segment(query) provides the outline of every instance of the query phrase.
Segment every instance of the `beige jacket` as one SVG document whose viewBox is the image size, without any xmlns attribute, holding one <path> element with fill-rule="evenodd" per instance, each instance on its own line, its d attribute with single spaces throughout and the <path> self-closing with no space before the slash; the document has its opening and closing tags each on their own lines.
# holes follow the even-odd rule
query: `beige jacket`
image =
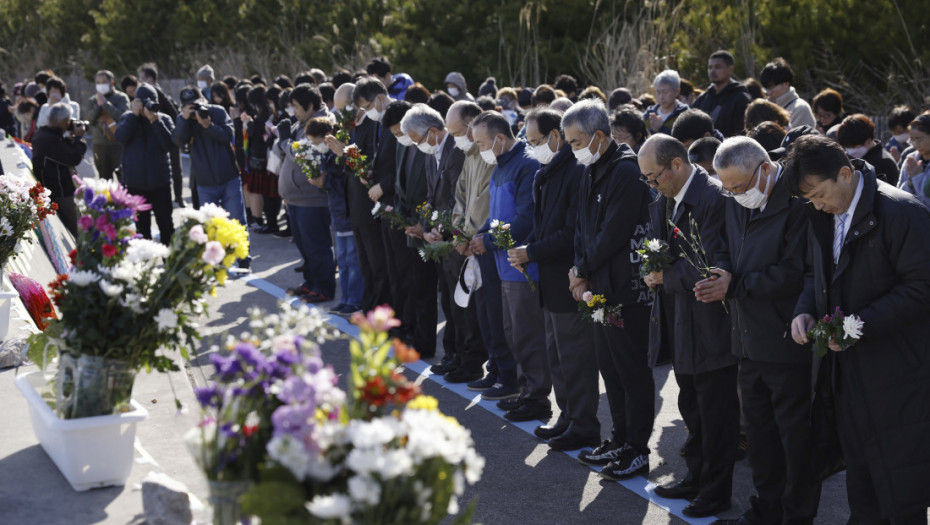
<svg viewBox="0 0 930 525">
<path fill-rule="evenodd" d="M 790 113 L 790 128 L 794 129 L 804 125 L 816 128 L 816 122 L 810 106 L 806 101 L 799 97 L 794 87 L 790 86 L 788 91 L 776 99 L 777 104 Z"/>
<path fill-rule="evenodd" d="M 457 182 L 453 212 L 453 221 L 456 225 L 464 217 L 466 218 L 463 231 L 467 236 L 472 236 L 485 224 L 489 215 L 490 195 L 488 189 L 494 166 L 484 162 L 479 153 L 478 145 L 474 144 L 466 154 L 462 172 Z"/>
</svg>

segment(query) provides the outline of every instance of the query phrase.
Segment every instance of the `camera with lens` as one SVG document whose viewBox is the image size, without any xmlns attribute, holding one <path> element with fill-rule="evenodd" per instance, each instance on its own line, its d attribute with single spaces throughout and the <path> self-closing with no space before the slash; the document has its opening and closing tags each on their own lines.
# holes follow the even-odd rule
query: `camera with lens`
<svg viewBox="0 0 930 525">
<path fill-rule="evenodd" d="M 209 109 L 207 105 L 200 102 L 192 103 L 192 108 L 197 114 L 201 119 L 209 119 L 210 115 Z"/>
<path fill-rule="evenodd" d="M 81 129 L 86 130 L 91 124 L 87 121 L 76 120 L 72 119 L 69 124 L 68 131 L 74 133 L 76 129 Z"/>
<path fill-rule="evenodd" d="M 144 108 L 156 114 L 159 110 L 159 105 L 157 99 L 147 99 L 143 101 Z"/>
</svg>

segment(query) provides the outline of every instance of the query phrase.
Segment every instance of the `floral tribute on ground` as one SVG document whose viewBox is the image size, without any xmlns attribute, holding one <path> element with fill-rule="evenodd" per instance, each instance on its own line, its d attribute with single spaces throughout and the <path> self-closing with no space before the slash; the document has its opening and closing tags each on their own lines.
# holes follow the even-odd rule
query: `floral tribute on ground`
<svg viewBox="0 0 930 525">
<path fill-rule="evenodd" d="M 0 269 L 1 271 L 11 257 L 22 252 L 24 248 L 23 241 L 31 242 L 31 238 L 26 235 L 43 220 L 50 215 L 54 215 L 57 210 L 57 204 L 50 202 L 50 191 L 44 188 L 41 183 L 35 183 L 24 177 L 5 175 L 0 175 Z"/>
</svg>

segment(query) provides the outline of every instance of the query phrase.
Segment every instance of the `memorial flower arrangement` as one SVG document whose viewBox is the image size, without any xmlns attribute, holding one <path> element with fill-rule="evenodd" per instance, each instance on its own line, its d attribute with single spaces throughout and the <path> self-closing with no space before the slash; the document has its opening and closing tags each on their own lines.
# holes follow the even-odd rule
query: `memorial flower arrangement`
<svg viewBox="0 0 930 525">
<path fill-rule="evenodd" d="M 268 460 L 260 475 L 261 481 L 242 497 L 243 512 L 261 517 L 262 522 L 336 524 L 356 523 L 403 524 L 437 524 L 460 511 L 458 501 L 466 485 L 478 482 L 485 462 L 475 451 L 469 431 L 439 411 L 436 399 L 421 394 L 418 387 L 401 374 L 402 363 L 420 358 L 416 351 L 389 337 L 387 331 L 400 324 L 389 307 L 379 307 L 366 315 L 356 314 L 351 321 L 359 327 L 360 337 L 350 343 L 352 369 L 349 381 L 350 394 L 344 406 L 332 402 L 340 396 L 331 390 L 327 378 L 325 388 L 316 388 L 294 381 L 294 388 L 274 388 L 280 404 L 272 416 L 272 437 L 267 446 Z M 468 523 L 473 512 L 473 504 L 455 522 Z"/>
<path fill-rule="evenodd" d="M 313 145 L 309 138 L 305 138 L 292 142 L 291 148 L 295 155 L 295 161 L 301 171 L 308 180 L 317 180 L 322 174 L 322 156 L 316 153 L 313 149 Z"/>
<path fill-rule="evenodd" d="M 362 154 L 356 144 L 349 144 L 344 151 L 344 161 L 347 168 L 351 170 L 354 176 L 363 184 L 366 189 L 370 189 L 373 185 L 368 168 L 368 160 L 366 155 Z"/>
<path fill-rule="evenodd" d="M 53 320 L 46 331 L 33 337 L 29 358 L 40 363 L 47 362 L 47 351 L 57 349 L 75 356 L 89 356 L 121 361 L 131 370 L 177 370 L 177 365 L 159 349 L 178 350 L 184 358 L 199 339 L 198 325 L 195 321 L 205 310 L 204 295 L 225 282 L 228 268 L 238 259 L 248 256 L 248 238 L 243 226 L 230 218 L 225 210 L 209 203 L 199 210 L 185 209 L 169 247 L 137 235 L 134 220 L 139 212 L 151 209 L 142 198 L 131 194 L 117 182 L 77 178 L 76 200 L 79 217 L 76 247 L 70 254 L 72 268 L 50 284 L 53 300 L 62 315 L 61 320 Z"/>
<path fill-rule="evenodd" d="M 506 251 L 515 247 L 515 243 L 510 232 L 511 225 L 495 219 L 490 222 L 490 233 L 492 234 L 495 246 L 502 250 Z M 536 288 L 527 270 L 528 264 L 524 262 L 519 269 L 529 283 L 532 290 L 535 292 Z"/>
<path fill-rule="evenodd" d="M 31 238 L 26 235 L 31 230 L 41 221 L 47 217 L 56 213 L 58 206 L 50 201 L 50 191 L 44 188 L 41 183 L 33 183 L 29 178 L 7 175 L 0 175 L 0 272 L 4 268 L 11 257 L 15 254 L 21 253 L 24 249 L 23 242 L 31 242 Z"/>
<path fill-rule="evenodd" d="M 835 342 L 842 350 L 846 350 L 862 337 L 863 321 L 856 315 L 845 316 L 842 310 L 838 306 L 833 313 L 826 315 L 820 320 L 815 325 L 806 335 L 813 341 L 812 350 L 818 358 L 826 355 L 831 341 Z"/>
<path fill-rule="evenodd" d="M 578 301 L 578 307 L 584 318 L 591 322 L 621 328 L 625 325 L 622 318 L 622 305 L 609 306 L 604 295 L 595 294 L 590 291 L 586 291 L 582 297 L 582 301 Z"/>
<path fill-rule="evenodd" d="M 644 248 L 636 251 L 642 256 L 641 275 L 642 277 L 654 272 L 661 272 L 668 268 L 674 260 L 670 253 L 668 243 L 660 239 L 647 239 L 644 244 Z"/>
</svg>

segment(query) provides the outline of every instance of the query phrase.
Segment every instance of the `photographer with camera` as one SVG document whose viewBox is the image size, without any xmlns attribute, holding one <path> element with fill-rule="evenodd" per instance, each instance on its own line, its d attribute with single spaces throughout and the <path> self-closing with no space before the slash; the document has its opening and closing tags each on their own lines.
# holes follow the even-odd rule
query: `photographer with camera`
<svg viewBox="0 0 930 525">
<path fill-rule="evenodd" d="M 121 116 L 116 132 L 116 137 L 123 146 L 122 165 L 122 182 L 131 194 L 143 197 L 153 209 L 138 214 L 137 229 L 144 238 L 151 239 L 151 216 L 154 212 L 160 235 L 160 241 L 167 246 L 173 234 L 171 186 L 172 175 L 170 159 L 173 125 L 170 117 L 160 111 L 157 92 L 150 84 L 142 83 L 136 88 L 136 95 L 130 106 L 130 111 Z"/>
<path fill-rule="evenodd" d="M 191 173 L 196 183 L 201 204 L 214 203 L 229 212 L 230 217 L 246 225 L 246 214 L 241 182 L 233 148 L 234 132 L 232 120 L 222 106 L 208 104 L 197 87 L 187 86 L 180 93 L 182 108 L 177 118 L 173 138 L 178 147 L 190 144 Z M 239 260 L 239 273 L 246 273 L 250 271 L 250 258 Z"/>
<path fill-rule="evenodd" d="M 51 193 L 51 200 L 58 205 L 58 216 L 66 228 L 75 236 L 77 235 L 77 213 L 73 195 L 76 189 L 71 176 L 76 172 L 75 167 L 83 160 L 87 147 L 83 137 L 87 130 L 88 122 L 73 121 L 71 104 L 64 102 L 58 102 L 48 107 L 47 116 L 48 123 L 37 130 L 32 140 L 33 154 L 32 158 L 34 175 Z"/>
<path fill-rule="evenodd" d="M 107 70 L 100 70 L 95 77 L 95 94 L 89 98 L 85 106 L 85 113 L 91 125 L 93 144 L 94 161 L 99 177 L 107 180 L 111 179 L 116 168 L 120 165 L 122 154 L 122 146 L 116 138 L 115 132 L 120 118 L 128 109 L 130 102 L 129 97 L 115 89 L 115 77 L 113 73 Z"/>
</svg>

